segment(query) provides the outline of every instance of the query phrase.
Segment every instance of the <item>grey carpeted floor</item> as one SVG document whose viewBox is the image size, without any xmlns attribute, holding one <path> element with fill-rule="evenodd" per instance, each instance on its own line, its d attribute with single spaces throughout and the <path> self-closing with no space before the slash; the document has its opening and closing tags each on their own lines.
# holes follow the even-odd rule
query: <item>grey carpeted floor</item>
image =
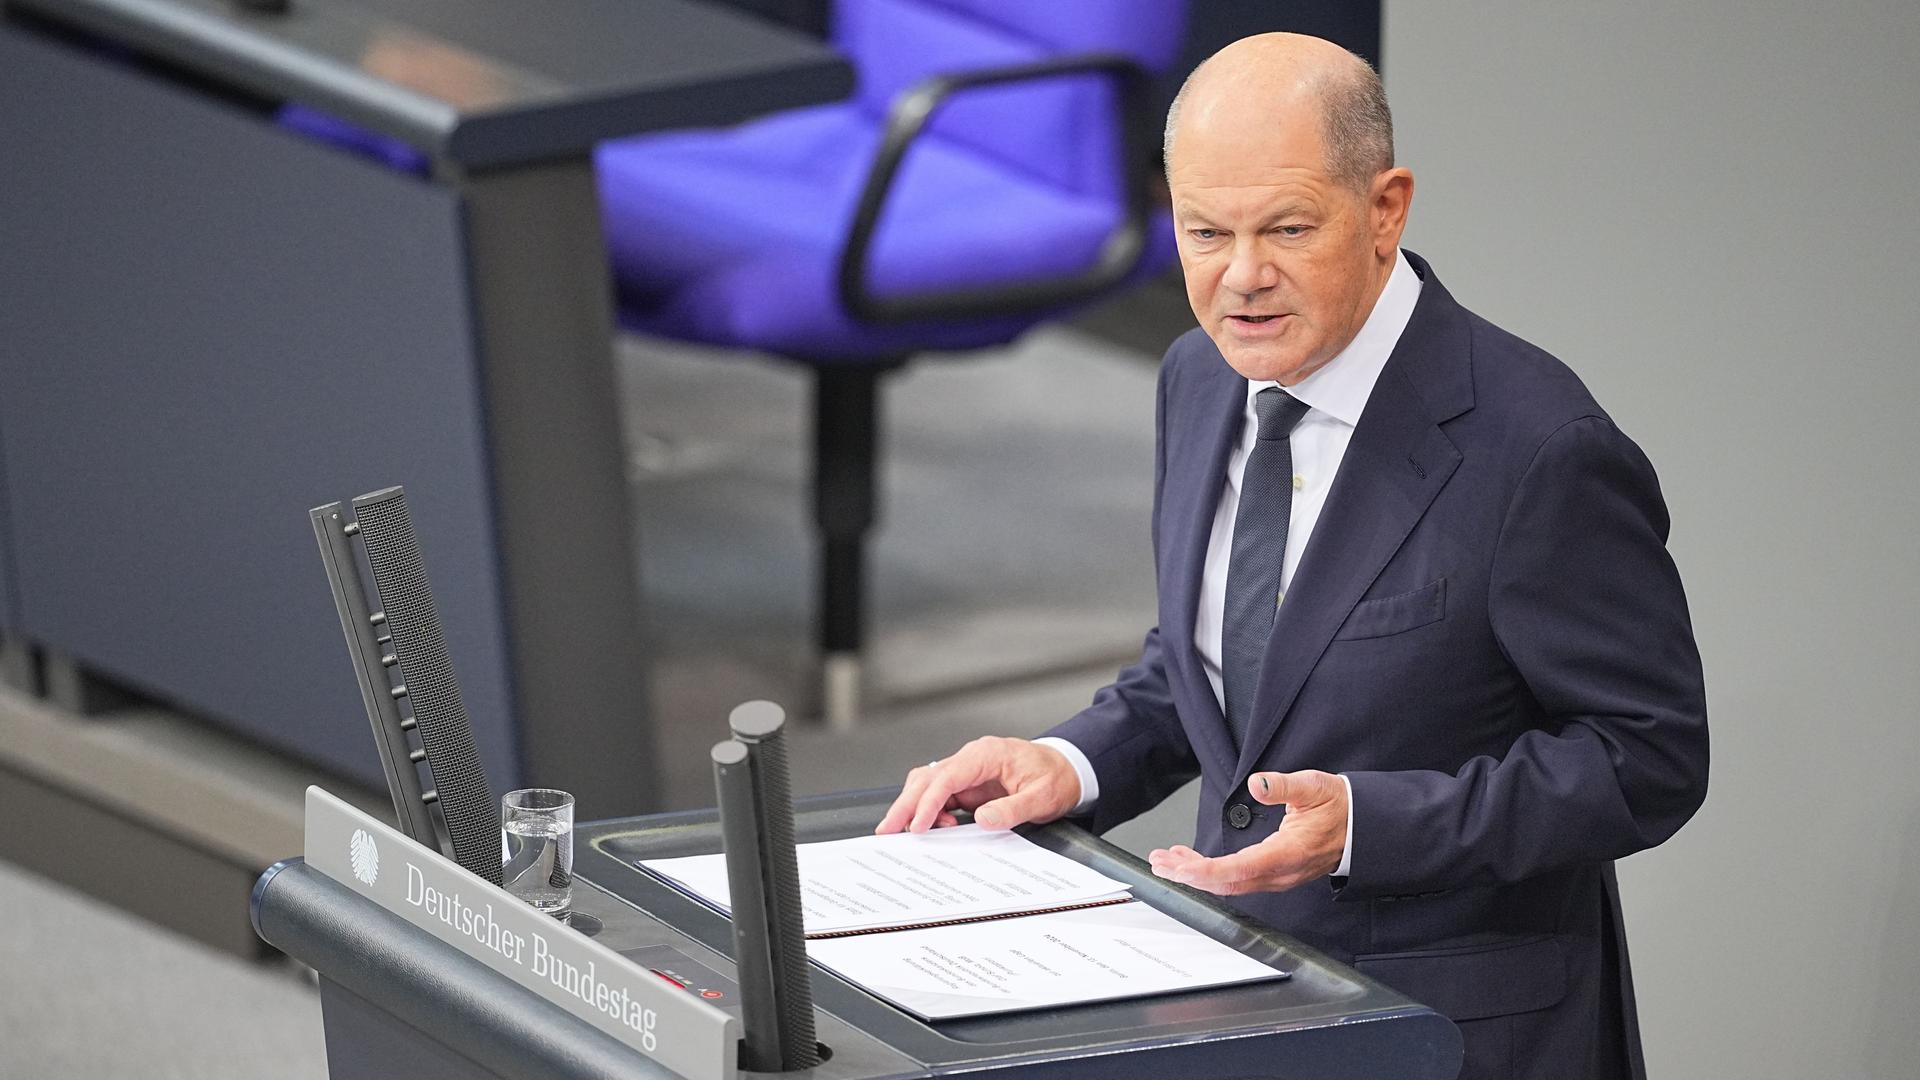
<svg viewBox="0 0 1920 1080">
<path fill-rule="evenodd" d="M 866 726 L 850 735 L 802 726 L 791 748 L 797 794 L 894 784 L 905 770 L 980 734 L 1033 734 L 1078 708 L 1134 653 L 1153 618 L 1148 522 L 1155 359 L 1070 327 L 1038 330 L 1010 349 L 915 364 L 890 381 L 886 398 L 884 520 L 873 541 L 869 707 Z M 656 666 L 654 716 L 668 732 L 667 759 L 702 763 L 734 703 L 771 697 L 801 717 L 812 711 L 812 554 L 806 484 L 804 371 L 755 357 L 726 357 L 629 338 L 621 343 L 620 366 L 643 575 Z M 241 963 L 0 863 L 0 1078 L 325 1076 L 317 996 L 291 967 Z M 1191 793 L 1114 837 L 1135 851 L 1190 836 Z M 709 771 L 698 765 L 669 772 L 671 803 L 709 805 Z"/>
<path fill-rule="evenodd" d="M 144 1080 L 275 1077 L 293 1080 L 326 1077 L 317 994 L 292 965 L 251 963 L 230 957 L 5 863 L 0 863 L 0 1075 L 10 1080 L 138 1078 Z"/>
</svg>

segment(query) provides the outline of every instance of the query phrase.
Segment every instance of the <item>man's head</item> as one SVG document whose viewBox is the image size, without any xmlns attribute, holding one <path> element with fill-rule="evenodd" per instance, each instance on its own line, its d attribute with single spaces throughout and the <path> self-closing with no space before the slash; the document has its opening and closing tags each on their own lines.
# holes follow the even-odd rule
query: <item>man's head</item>
<svg viewBox="0 0 1920 1080">
<path fill-rule="evenodd" d="M 1166 129 L 1166 160 L 1180 254 L 1191 305 L 1201 325 L 1236 371 L 1249 378 L 1293 385 L 1334 358 L 1360 331 L 1391 271 L 1414 186 L 1409 170 L 1393 167 L 1391 122 L 1378 78 L 1364 60 L 1320 38 L 1275 33 L 1246 38 L 1221 50 L 1193 72 L 1175 100 Z"/>
</svg>

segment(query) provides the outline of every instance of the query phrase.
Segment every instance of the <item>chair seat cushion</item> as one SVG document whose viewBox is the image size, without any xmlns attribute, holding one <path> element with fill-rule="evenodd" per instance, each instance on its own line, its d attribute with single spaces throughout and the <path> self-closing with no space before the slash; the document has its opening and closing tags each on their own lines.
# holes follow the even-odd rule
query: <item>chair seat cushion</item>
<svg viewBox="0 0 1920 1080">
<path fill-rule="evenodd" d="M 880 139 L 873 119 L 853 104 L 840 104 L 789 112 L 731 129 L 657 135 L 604 143 L 596 155 L 602 210 L 624 322 L 642 332 L 811 358 L 874 359 L 922 349 L 968 348 L 1003 342 L 1056 311 L 987 320 L 904 326 L 868 326 L 843 313 L 836 277 L 842 246 Z M 1108 201 L 1079 196 L 930 135 L 916 142 L 895 179 L 869 261 L 869 284 L 878 294 L 891 295 L 1070 274 L 1090 265 L 1118 219 Z M 1145 271 L 1164 265 L 1171 252 L 1171 227 L 1157 221 Z"/>
</svg>

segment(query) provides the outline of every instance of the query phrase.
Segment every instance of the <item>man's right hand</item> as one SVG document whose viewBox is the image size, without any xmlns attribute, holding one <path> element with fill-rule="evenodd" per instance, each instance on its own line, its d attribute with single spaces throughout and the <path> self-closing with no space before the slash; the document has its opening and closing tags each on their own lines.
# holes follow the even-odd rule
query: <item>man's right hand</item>
<svg viewBox="0 0 1920 1080">
<path fill-rule="evenodd" d="M 1021 739 L 989 736 L 971 741 L 951 757 L 910 770 L 902 791 L 876 829 L 876 833 L 915 832 L 956 824 L 955 810 L 972 810 L 974 821 L 987 828 L 1006 829 L 1027 822 L 1043 823 L 1063 816 L 1080 801 L 1080 784 L 1072 764 L 1058 750 Z"/>
</svg>

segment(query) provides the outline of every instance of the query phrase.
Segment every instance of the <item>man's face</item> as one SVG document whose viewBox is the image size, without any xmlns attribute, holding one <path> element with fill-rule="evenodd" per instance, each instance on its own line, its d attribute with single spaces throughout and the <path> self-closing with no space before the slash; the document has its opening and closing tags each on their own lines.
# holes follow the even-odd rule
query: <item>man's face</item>
<svg viewBox="0 0 1920 1080">
<path fill-rule="evenodd" d="M 1366 194 L 1341 184 L 1326 172 L 1318 116 L 1301 107 L 1263 114 L 1228 107 L 1181 126 L 1174 143 L 1169 175 L 1178 245 L 1190 303 L 1199 323 L 1235 370 L 1248 379 L 1294 384 L 1336 356 L 1360 331 L 1389 272 L 1400 229 L 1380 205 L 1389 173 L 1377 177 Z M 1248 114 L 1236 123 L 1235 111 Z"/>
</svg>

